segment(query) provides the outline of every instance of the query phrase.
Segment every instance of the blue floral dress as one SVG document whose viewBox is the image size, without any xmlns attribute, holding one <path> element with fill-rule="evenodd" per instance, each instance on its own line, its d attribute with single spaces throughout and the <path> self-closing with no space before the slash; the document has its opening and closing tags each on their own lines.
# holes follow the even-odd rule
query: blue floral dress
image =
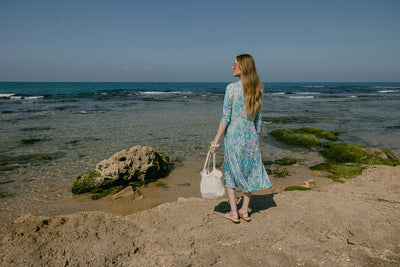
<svg viewBox="0 0 400 267">
<path fill-rule="evenodd" d="M 230 188 L 241 187 L 244 193 L 270 188 L 271 184 L 262 162 L 257 134 L 261 133 L 262 125 L 261 114 L 259 113 L 254 120 L 248 118 L 245 107 L 242 84 L 240 80 L 239 82 L 228 84 L 225 94 L 221 123 L 228 125 L 225 134 L 224 144 L 225 148 L 224 165 L 225 187 Z"/>
</svg>

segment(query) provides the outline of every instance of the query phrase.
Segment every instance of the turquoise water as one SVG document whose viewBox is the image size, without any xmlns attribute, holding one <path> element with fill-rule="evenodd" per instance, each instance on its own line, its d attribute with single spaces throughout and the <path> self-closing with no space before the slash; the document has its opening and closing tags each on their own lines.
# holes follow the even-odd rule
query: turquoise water
<svg viewBox="0 0 400 267">
<path fill-rule="evenodd" d="M 1 124 L 0 141 L 0 199 L 4 212 L 15 212 L 23 202 L 48 203 L 71 200 L 70 189 L 75 177 L 85 171 L 94 168 L 96 163 L 123 149 L 139 144 L 153 146 L 157 151 L 167 153 L 172 160 L 184 160 L 199 161 L 199 170 L 210 142 L 214 138 L 221 115 L 224 93 L 227 83 L 0 83 L 0 120 Z M 300 159 L 301 164 L 310 165 L 323 160 L 316 151 L 286 146 L 274 140 L 267 132 L 277 128 L 297 128 L 307 126 L 340 132 L 341 141 L 400 151 L 400 83 L 267 83 L 264 90 L 263 107 L 264 122 L 261 148 L 263 160 L 273 160 L 289 155 Z M 14 207 L 5 211 L 3 207 Z"/>
</svg>

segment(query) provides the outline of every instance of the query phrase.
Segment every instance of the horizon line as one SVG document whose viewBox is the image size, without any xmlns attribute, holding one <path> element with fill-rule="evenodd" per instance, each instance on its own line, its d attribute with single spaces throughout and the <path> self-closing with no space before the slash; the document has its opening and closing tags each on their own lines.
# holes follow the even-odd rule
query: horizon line
<svg viewBox="0 0 400 267">
<path fill-rule="evenodd" d="M 0 83 L 230 83 L 233 81 L 0 81 Z M 260 83 L 400 83 L 400 81 L 269 81 L 267 82 L 263 81 Z"/>
</svg>

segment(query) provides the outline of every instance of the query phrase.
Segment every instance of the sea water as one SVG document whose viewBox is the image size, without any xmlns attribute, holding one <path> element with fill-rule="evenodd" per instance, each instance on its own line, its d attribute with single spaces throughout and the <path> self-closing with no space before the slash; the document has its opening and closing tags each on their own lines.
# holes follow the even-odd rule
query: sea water
<svg viewBox="0 0 400 267">
<path fill-rule="evenodd" d="M 168 155 L 172 161 L 199 161 L 199 171 L 209 146 L 216 133 L 221 115 L 225 89 L 228 83 L 24 83 L 1 82 L 0 87 L 0 193 L 1 213 L 15 213 L 23 203 L 52 203 L 71 199 L 71 187 L 76 176 L 95 167 L 96 163 L 123 149 L 128 149 L 135 145 L 146 145 Z M 312 165 L 323 161 L 318 151 L 288 146 L 277 141 L 268 134 L 272 129 L 310 127 L 339 132 L 341 141 L 400 151 L 400 83 L 265 83 L 263 102 L 263 133 L 260 144 L 263 160 L 273 160 L 288 156 L 298 158 L 301 164 Z M 222 161 L 223 148 L 219 152 Z"/>
</svg>

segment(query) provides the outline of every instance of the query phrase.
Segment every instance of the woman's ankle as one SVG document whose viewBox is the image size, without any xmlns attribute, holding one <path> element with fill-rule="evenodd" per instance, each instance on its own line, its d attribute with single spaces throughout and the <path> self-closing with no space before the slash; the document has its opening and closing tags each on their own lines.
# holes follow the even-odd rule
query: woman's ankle
<svg viewBox="0 0 400 267">
<path fill-rule="evenodd" d="M 242 214 L 248 213 L 248 208 L 241 208 L 237 211 Z"/>
</svg>

